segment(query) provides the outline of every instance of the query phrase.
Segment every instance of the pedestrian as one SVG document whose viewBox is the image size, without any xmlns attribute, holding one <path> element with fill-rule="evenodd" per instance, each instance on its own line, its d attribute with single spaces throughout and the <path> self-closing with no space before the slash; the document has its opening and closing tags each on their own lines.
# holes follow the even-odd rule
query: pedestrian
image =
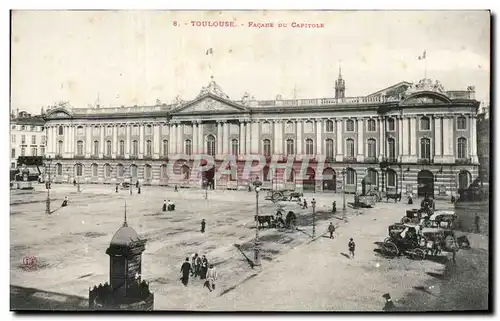
<svg viewBox="0 0 500 321">
<path fill-rule="evenodd" d="M 308 205 L 306 200 L 304 197 L 303 204 L 303 209 L 307 209 L 308 207 Z"/>
<path fill-rule="evenodd" d="M 475 215 L 475 225 L 476 233 L 480 233 L 480 218 L 477 212 Z"/>
<path fill-rule="evenodd" d="M 181 271 L 182 275 L 181 280 L 185 287 L 186 286 L 187 286 L 189 279 L 189 274 L 191 270 L 191 265 L 189 262 L 189 258 L 187 257 L 185 261 L 182 265 L 181 267 Z"/>
<path fill-rule="evenodd" d="M 193 255 L 191 261 L 191 276 L 196 276 L 196 263 L 198 256 L 198 254 L 196 253 L 194 254 Z"/>
<path fill-rule="evenodd" d="M 204 280 L 204 278 L 205 280 L 207 275 L 208 269 L 208 261 L 205 255 L 203 255 L 203 257 L 201 261 L 201 268 L 200 279 Z"/>
<path fill-rule="evenodd" d="M 209 289 L 209 290 L 211 293 L 214 289 L 215 291 L 215 282 L 217 279 L 217 273 L 215 268 L 213 264 L 210 264 L 210 266 L 207 272 L 207 280 L 204 285 L 205 286 Z"/>
<path fill-rule="evenodd" d="M 174 187 L 174 192 L 178 192 L 178 188 L 177 183 Z"/>
<path fill-rule="evenodd" d="M 205 219 L 202 219 L 201 224 L 201 233 L 204 233 L 205 232 L 205 228 L 206 224 Z"/>
<path fill-rule="evenodd" d="M 115 192 L 118 193 L 119 187 L 118 183 L 117 185 L 116 183 Z"/>
<path fill-rule="evenodd" d="M 350 238 L 350 242 L 349 240 L 348 246 L 349 254 L 350 258 L 354 258 L 355 252 L 355 241 L 354 243 L 353 238 Z"/>
<path fill-rule="evenodd" d="M 334 238 L 333 233 L 335 232 L 335 228 L 333 224 L 332 223 L 331 221 L 329 227 L 328 225 L 328 230 L 330 234 L 330 239 L 333 239 Z"/>
<path fill-rule="evenodd" d="M 332 206 L 332 213 L 336 213 L 336 201 L 333 201 Z"/>
<path fill-rule="evenodd" d="M 408 195 L 408 205 L 412 205 L 413 204 L 412 195 Z"/>
<path fill-rule="evenodd" d="M 136 188 L 139 188 L 139 182 L 137 180 L 135 186 L 136 184 Z"/>
<path fill-rule="evenodd" d="M 133 192 L 132 191 L 132 185 L 130 185 L 129 192 L 131 196 Z"/>
<path fill-rule="evenodd" d="M 142 187 L 138 186 L 138 194 L 141 194 L 141 188 Z"/>
<path fill-rule="evenodd" d="M 73 185 L 76 186 L 77 182 L 76 183 L 76 179 L 73 180 Z"/>
<path fill-rule="evenodd" d="M 62 203 L 61 207 L 66 207 L 68 204 L 68 198 L 66 195 Z"/>
<path fill-rule="evenodd" d="M 162 209 L 163 212 L 167 211 L 167 202 L 164 198 L 164 201 Z"/>
<path fill-rule="evenodd" d="M 201 257 L 197 255 L 195 262 L 195 277 L 197 276 L 201 276 L 201 266 L 202 262 Z"/>
<path fill-rule="evenodd" d="M 394 311 L 396 308 L 391 298 L 389 293 L 387 293 L 383 295 L 383 297 L 386 301 L 384 307 L 383 306 L 383 311 Z"/>
</svg>

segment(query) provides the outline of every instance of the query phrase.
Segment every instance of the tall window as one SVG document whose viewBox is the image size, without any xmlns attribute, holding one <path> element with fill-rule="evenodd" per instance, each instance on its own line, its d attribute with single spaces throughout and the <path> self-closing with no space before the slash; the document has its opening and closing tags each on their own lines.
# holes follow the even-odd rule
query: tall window
<svg viewBox="0 0 500 321">
<path fill-rule="evenodd" d="M 462 159 L 468 158 L 467 157 L 467 139 L 462 137 L 458 139 L 457 152 L 457 158 Z"/>
<path fill-rule="evenodd" d="M 396 187 L 396 174 L 393 170 L 389 170 L 386 172 L 387 178 L 387 186 L 390 187 Z"/>
<path fill-rule="evenodd" d="M 212 135 L 208 135 L 207 138 L 207 154 L 213 156 L 215 156 L 216 150 L 215 141 L 215 137 Z"/>
<path fill-rule="evenodd" d="M 346 174 L 346 184 L 349 185 L 354 185 L 356 180 L 356 175 L 355 171 L 351 168 L 348 168 Z"/>
<path fill-rule="evenodd" d="M 388 138 L 387 142 L 388 144 L 388 157 L 390 158 L 394 158 L 396 157 L 395 146 L 395 140 L 392 138 Z"/>
<path fill-rule="evenodd" d="M 426 138 L 422 138 L 420 141 L 421 157 L 419 158 L 424 159 L 429 159 L 431 158 L 430 153 L 430 139 Z"/>
<path fill-rule="evenodd" d="M 32 151 L 31 149 L 32 155 L 30 156 L 37 156 L 37 148 L 36 147 L 32 147 Z"/>
<path fill-rule="evenodd" d="M 43 146 L 40 147 L 40 152 L 41 156 L 44 156 L 45 154 L 45 147 Z"/>
<path fill-rule="evenodd" d="M 104 167 L 104 177 L 106 178 L 110 178 L 111 174 L 111 168 L 109 164 L 105 164 Z"/>
<path fill-rule="evenodd" d="M 125 142 L 122 140 L 120 140 L 119 143 L 119 154 L 120 156 L 124 156 L 125 152 Z"/>
<path fill-rule="evenodd" d="M 287 157 L 289 155 L 295 155 L 295 145 L 294 140 L 290 139 L 287 139 L 286 144 Z"/>
<path fill-rule="evenodd" d="M 63 153 L 63 141 L 58 141 L 58 146 L 57 153 L 60 155 L 64 154 Z"/>
<path fill-rule="evenodd" d="M 375 132 L 376 130 L 376 121 L 373 119 L 368 119 L 367 124 L 367 131 L 370 132 Z"/>
<path fill-rule="evenodd" d="M 98 126 L 94 126 L 93 129 L 93 134 L 94 136 L 98 136 L 100 131 L 100 128 Z"/>
<path fill-rule="evenodd" d="M 43 135 L 41 137 L 41 144 L 46 144 L 46 137 L 47 136 Z"/>
<path fill-rule="evenodd" d="M 350 138 L 346 140 L 346 156 L 349 157 L 354 157 L 354 140 Z"/>
<path fill-rule="evenodd" d="M 304 132 L 307 133 L 313 133 L 314 131 L 313 126 L 313 122 L 311 121 L 306 121 L 304 124 Z"/>
<path fill-rule="evenodd" d="M 144 170 L 144 178 L 148 180 L 150 180 L 152 177 L 152 170 L 150 165 L 145 165 Z"/>
<path fill-rule="evenodd" d="M 139 127 L 136 125 L 135 124 L 132 128 L 132 135 L 134 136 L 138 136 L 139 134 Z"/>
<path fill-rule="evenodd" d="M 14 135 L 11 135 L 11 142 L 14 143 L 16 142 L 16 135 L 12 134 Z"/>
<path fill-rule="evenodd" d="M 271 156 L 271 141 L 268 139 L 264 139 L 263 142 L 263 153 L 265 157 L 267 157 Z"/>
<path fill-rule="evenodd" d="M 59 126 L 58 129 L 58 134 L 60 135 L 64 135 L 63 130 L 63 126 Z"/>
<path fill-rule="evenodd" d="M 25 156 L 25 147 L 22 147 L 21 150 L 21 155 L 19 156 Z"/>
<path fill-rule="evenodd" d="M 106 129 L 106 135 L 108 136 L 112 136 L 113 134 L 113 127 L 111 126 L 107 126 Z"/>
<path fill-rule="evenodd" d="M 152 144 L 151 140 L 147 140 L 146 143 L 146 155 L 147 157 L 151 157 L 152 155 Z"/>
<path fill-rule="evenodd" d="M 325 131 L 328 132 L 334 132 L 334 124 L 332 120 L 327 120 L 325 124 Z"/>
<path fill-rule="evenodd" d="M 467 128 L 466 121 L 466 117 L 463 116 L 459 116 L 457 119 L 457 129 L 460 130 L 465 130 Z"/>
<path fill-rule="evenodd" d="M 92 164 L 92 177 L 97 177 L 98 175 L 98 165 L 96 164 Z"/>
<path fill-rule="evenodd" d="M 62 164 L 58 164 L 56 165 L 57 175 L 59 176 L 63 175 L 63 168 Z"/>
<path fill-rule="evenodd" d="M 367 151 L 368 157 L 376 157 L 376 140 L 372 138 L 369 138 L 367 142 Z"/>
<path fill-rule="evenodd" d="M 151 125 L 147 125 L 146 128 L 146 135 L 152 135 L 152 127 Z"/>
<path fill-rule="evenodd" d="M 333 158 L 334 156 L 334 143 L 332 139 L 327 139 L 325 143 L 326 151 L 326 157 L 329 158 Z"/>
<path fill-rule="evenodd" d="M 83 176 L 83 168 L 82 164 L 77 164 L 75 165 L 76 169 L 76 176 L 79 177 Z"/>
<path fill-rule="evenodd" d="M 94 141 L 93 144 L 93 154 L 94 156 L 98 156 L 99 154 L 99 143 L 98 141 Z"/>
<path fill-rule="evenodd" d="M 271 125 L 268 121 L 262 123 L 262 132 L 265 133 L 271 133 Z"/>
<path fill-rule="evenodd" d="M 314 155 L 314 149 L 313 140 L 311 139 L 307 139 L 306 142 L 306 155 Z"/>
<path fill-rule="evenodd" d="M 16 158 L 16 152 L 15 154 L 16 150 L 13 148 L 11 151 L 11 158 Z"/>
<path fill-rule="evenodd" d="M 188 155 L 192 155 L 192 141 L 188 139 L 189 140 L 185 140 L 185 154 Z"/>
<path fill-rule="evenodd" d="M 239 144 L 237 139 L 232 139 L 231 144 L 231 149 L 232 155 L 237 156 L 239 153 Z"/>
<path fill-rule="evenodd" d="M 27 136 L 23 135 L 21 137 L 21 142 L 22 144 L 26 144 L 26 137 Z"/>
<path fill-rule="evenodd" d="M 285 133 L 294 133 L 294 123 L 291 121 L 287 121 L 285 124 Z"/>
<path fill-rule="evenodd" d="M 168 154 L 168 140 L 163 140 L 162 154 L 163 156 L 167 156 Z"/>
<path fill-rule="evenodd" d="M 121 178 L 122 177 L 124 176 L 124 169 L 123 165 L 119 164 L 117 166 L 117 177 Z"/>
<path fill-rule="evenodd" d="M 367 175 L 369 178 L 370 184 L 373 186 L 377 186 L 378 179 L 378 175 L 377 171 L 373 169 L 369 169 L 367 173 Z"/>
<path fill-rule="evenodd" d="M 125 126 L 121 125 L 119 128 L 118 135 L 124 135 L 126 134 L 126 130 Z"/>
<path fill-rule="evenodd" d="M 107 142 L 106 140 L 106 154 L 107 156 L 111 156 L 112 150 L 112 142 L 108 140 Z"/>
<path fill-rule="evenodd" d="M 79 140 L 81 141 L 77 141 L 77 155 L 79 156 L 83 156 L 83 141 Z"/>
<path fill-rule="evenodd" d="M 160 178 L 163 179 L 167 179 L 168 175 L 167 177 L 167 166 L 165 165 L 161 165 L 160 170 Z"/>
<path fill-rule="evenodd" d="M 83 136 L 84 132 L 83 126 L 78 126 L 77 129 L 77 136 Z"/>
<path fill-rule="evenodd" d="M 395 131 L 395 120 L 393 118 L 389 118 L 388 117 L 387 122 L 388 131 Z"/>
<path fill-rule="evenodd" d="M 36 144 L 36 135 L 32 135 L 31 144 Z"/>
<path fill-rule="evenodd" d="M 344 131 L 349 132 L 354 132 L 354 121 L 350 119 L 346 120 L 346 130 Z"/>
<path fill-rule="evenodd" d="M 139 141 L 135 140 L 133 141 L 132 142 L 132 153 L 130 153 L 134 156 L 137 156 L 138 154 L 138 142 Z"/>
<path fill-rule="evenodd" d="M 430 130 L 430 120 L 429 118 L 424 116 L 425 117 L 421 117 L 420 122 L 420 130 Z"/>
</svg>

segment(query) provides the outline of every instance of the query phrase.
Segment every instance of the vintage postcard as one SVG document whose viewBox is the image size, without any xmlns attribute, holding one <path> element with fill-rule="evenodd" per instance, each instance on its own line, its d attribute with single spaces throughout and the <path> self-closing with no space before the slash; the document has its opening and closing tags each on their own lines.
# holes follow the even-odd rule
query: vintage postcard
<svg viewBox="0 0 500 321">
<path fill-rule="evenodd" d="M 324 311 L 328 312 L 405 311 L 490 311 L 489 257 L 490 107 L 490 11 L 478 11 L 127 11 L 15 10 L 11 12 L 10 199 L 10 308 L 14 311 L 32 310 L 246 311 Z"/>
</svg>

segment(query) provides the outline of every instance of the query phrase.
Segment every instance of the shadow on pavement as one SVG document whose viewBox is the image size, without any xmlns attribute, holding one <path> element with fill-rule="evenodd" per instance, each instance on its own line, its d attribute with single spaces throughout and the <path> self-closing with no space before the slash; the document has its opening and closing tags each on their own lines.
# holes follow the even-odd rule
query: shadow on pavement
<svg viewBox="0 0 500 321">
<path fill-rule="evenodd" d="M 54 292 L 45 291 L 38 289 L 10 285 L 10 310 L 18 312 L 33 310 L 88 310 L 88 299 L 83 297 L 77 296 Z"/>
<path fill-rule="evenodd" d="M 340 252 L 340 254 L 348 259 L 350 259 L 350 256 L 347 254 L 342 252 L 341 254 Z"/>
</svg>

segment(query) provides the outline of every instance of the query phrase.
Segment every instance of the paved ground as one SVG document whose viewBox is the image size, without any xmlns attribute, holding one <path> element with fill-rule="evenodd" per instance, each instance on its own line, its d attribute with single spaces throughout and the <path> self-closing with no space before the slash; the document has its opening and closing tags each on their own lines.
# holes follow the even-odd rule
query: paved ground
<svg viewBox="0 0 500 321">
<path fill-rule="evenodd" d="M 346 214 L 349 219 L 347 225 L 330 214 L 322 213 L 336 199 L 338 209 L 343 204 L 340 196 L 317 193 L 317 234 L 323 233 L 331 220 L 340 226 L 337 240 L 321 238 L 311 243 L 311 209 L 303 210 L 294 203 L 283 203 L 286 210 L 292 210 L 299 214 L 298 224 L 304 232 L 280 232 L 269 228 L 261 232 L 263 261 L 262 270 L 251 269 L 243 256 L 233 244 L 239 244 L 244 252 L 251 257 L 251 248 L 254 234 L 255 193 L 228 191 L 211 191 L 206 201 L 202 190 L 185 190 L 175 193 L 170 189 L 144 187 L 142 195 L 128 195 L 128 190 L 115 193 L 112 186 L 82 186 L 83 191 L 78 194 L 73 186 L 55 185 L 51 193 L 55 207 L 59 207 L 65 195 L 69 197 L 70 206 L 56 211 L 50 217 L 44 214 L 46 195 L 43 191 L 25 194 L 19 191 L 11 192 L 11 285 L 16 286 L 16 294 L 23 288 L 34 288 L 24 292 L 47 291 L 75 297 L 88 297 L 88 287 L 108 280 L 109 259 L 105 252 L 114 233 L 123 223 L 124 201 L 126 199 L 128 223 L 143 237 L 149 239 L 143 257 L 143 277 L 150 282 L 155 295 L 155 309 L 232 310 L 379 310 L 383 302 L 379 295 L 389 291 L 394 297 L 403 298 L 415 292 L 414 288 L 433 279 L 425 272 L 440 273 L 445 269 L 442 264 L 434 262 L 417 262 L 404 259 L 388 260 L 375 256 L 373 242 L 383 239 L 387 233 L 387 225 L 400 220 L 408 206 L 403 204 L 379 203 L 376 208 L 362 211 L 348 210 Z M 217 266 L 219 276 L 217 292 L 208 293 L 200 280 L 191 281 L 187 289 L 179 283 L 180 265 L 185 257 L 195 252 L 207 255 L 208 260 Z M 343 256 L 349 236 L 357 240 L 357 256 L 355 260 L 349 260 Z M 25 271 L 22 262 L 24 256 L 36 256 L 38 267 L 37 271 Z M 262 194 L 259 207 L 262 214 L 275 213 L 277 205 L 263 199 Z M 164 197 L 175 200 L 178 212 L 160 212 Z M 487 239 L 477 236 L 472 245 L 479 245 L 475 250 L 487 249 Z M 199 223 L 203 217 L 207 222 L 207 234 L 199 233 Z M 415 298 L 404 301 L 413 307 L 419 304 Z M 26 301 L 27 293 L 10 295 Z M 487 268 L 481 260 L 476 269 L 483 271 Z M 309 201 L 313 195 L 306 195 Z"/>
</svg>

